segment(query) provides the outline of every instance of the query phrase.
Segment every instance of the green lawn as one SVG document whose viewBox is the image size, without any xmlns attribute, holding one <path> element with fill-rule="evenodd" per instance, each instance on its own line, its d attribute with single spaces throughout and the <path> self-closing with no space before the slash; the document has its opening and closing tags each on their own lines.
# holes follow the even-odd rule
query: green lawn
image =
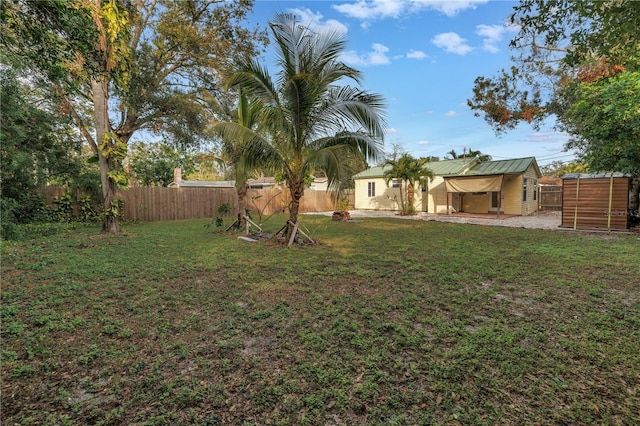
<svg viewBox="0 0 640 426">
<path fill-rule="evenodd" d="M 640 424 L 640 241 L 637 235 L 586 234 L 386 219 L 365 219 L 355 223 L 332 222 L 328 217 L 302 216 L 306 228 L 321 244 L 286 248 L 266 242 L 248 243 L 203 226 L 208 221 L 188 221 L 126 225 L 126 236 L 97 236 L 95 228 L 81 228 L 54 235 L 2 246 L 2 424 L 7 424 L 265 425 L 564 424 Z M 277 229 L 286 219 L 277 216 L 268 223 Z"/>
</svg>

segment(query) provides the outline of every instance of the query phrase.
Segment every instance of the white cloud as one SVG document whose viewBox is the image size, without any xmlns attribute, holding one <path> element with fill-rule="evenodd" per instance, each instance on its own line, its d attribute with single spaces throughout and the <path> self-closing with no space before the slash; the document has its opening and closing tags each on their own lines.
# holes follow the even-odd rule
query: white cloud
<svg viewBox="0 0 640 426">
<path fill-rule="evenodd" d="M 397 134 L 398 132 L 398 130 L 394 128 L 386 128 L 388 129 L 384 129 L 384 133 L 387 134 Z"/>
<path fill-rule="evenodd" d="M 337 32 L 346 34 L 348 30 L 347 26 L 336 20 L 330 19 L 323 22 L 323 15 L 320 13 L 315 13 L 307 8 L 293 8 L 288 10 L 289 12 L 294 14 L 299 18 L 302 25 L 319 32 Z"/>
<path fill-rule="evenodd" d="M 423 59 L 427 57 L 427 56 L 424 52 L 411 49 L 406 55 L 407 58 L 414 59 Z"/>
<path fill-rule="evenodd" d="M 425 140 L 421 140 L 423 141 L 418 141 L 417 144 L 420 145 L 425 145 L 429 144 L 429 141 Z"/>
<path fill-rule="evenodd" d="M 387 18 L 397 18 L 410 13 L 415 13 L 425 10 L 434 10 L 450 17 L 454 16 L 463 11 L 469 9 L 475 9 L 478 4 L 486 3 L 489 0 L 458 0 L 454 1 L 450 0 L 373 0 L 369 1 L 359 0 L 353 3 L 347 3 L 331 6 L 336 10 L 344 15 L 364 21 L 379 20 Z"/>
<path fill-rule="evenodd" d="M 483 42 L 484 50 L 492 53 L 496 53 L 500 51 L 498 44 L 506 34 L 518 31 L 518 28 L 513 26 L 499 25 L 486 25 L 483 24 L 476 26 L 476 33 L 483 38 Z"/>
<path fill-rule="evenodd" d="M 452 17 L 465 10 L 470 9 L 475 9 L 478 4 L 487 3 L 488 0 L 470 0 L 466 1 L 458 0 L 454 1 L 450 0 L 410 0 L 411 8 L 415 10 L 426 9 L 431 9 L 440 12 L 449 17 Z"/>
<path fill-rule="evenodd" d="M 354 51 L 350 51 L 344 52 L 341 56 L 342 61 L 348 64 L 361 66 L 380 65 L 385 65 L 390 63 L 390 59 L 385 55 L 390 49 L 379 43 L 374 43 L 372 46 L 372 50 L 364 55 L 360 55 Z"/>
<path fill-rule="evenodd" d="M 368 2 L 363 0 L 359 0 L 354 3 L 347 3 L 331 6 L 337 11 L 347 16 L 365 21 L 370 20 L 382 19 L 390 17 L 395 18 L 399 16 L 407 6 L 407 2 L 399 1 L 373 0 Z"/>
<path fill-rule="evenodd" d="M 456 117 L 457 115 L 457 113 L 455 111 L 451 110 L 444 114 L 447 117 Z"/>
<path fill-rule="evenodd" d="M 375 65 L 381 65 L 391 63 L 386 54 L 390 49 L 385 46 L 379 43 L 375 43 L 372 45 L 373 51 L 368 54 L 370 64 Z"/>
<path fill-rule="evenodd" d="M 432 43 L 449 53 L 452 53 L 460 55 L 465 55 L 474 49 L 466 43 L 466 39 L 462 38 L 457 34 L 453 32 L 449 32 L 447 33 L 442 33 L 437 35 L 432 39 Z"/>
</svg>

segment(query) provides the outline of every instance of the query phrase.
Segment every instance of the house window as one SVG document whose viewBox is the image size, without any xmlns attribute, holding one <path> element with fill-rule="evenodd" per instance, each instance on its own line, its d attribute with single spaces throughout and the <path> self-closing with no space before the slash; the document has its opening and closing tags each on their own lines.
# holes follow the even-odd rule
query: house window
<svg viewBox="0 0 640 426">
<path fill-rule="evenodd" d="M 428 192 L 428 181 L 426 179 L 421 182 L 421 192 L 424 193 Z"/>
<path fill-rule="evenodd" d="M 401 186 L 401 181 L 396 179 L 395 179 L 393 180 L 392 181 L 392 188 L 400 188 Z"/>
<path fill-rule="evenodd" d="M 523 197 L 522 201 L 525 202 L 527 201 L 527 190 L 528 180 L 529 179 L 525 178 L 523 180 Z"/>
<path fill-rule="evenodd" d="M 536 201 L 537 201 L 538 185 L 538 184 L 537 180 L 534 180 L 533 183 L 533 190 L 534 188 L 533 195 L 533 200 Z"/>
<path fill-rule="evenodd" d="M 368 182 L 368 197 L 371 198 L 375 197 L 375 182 Z"/>
</svg>

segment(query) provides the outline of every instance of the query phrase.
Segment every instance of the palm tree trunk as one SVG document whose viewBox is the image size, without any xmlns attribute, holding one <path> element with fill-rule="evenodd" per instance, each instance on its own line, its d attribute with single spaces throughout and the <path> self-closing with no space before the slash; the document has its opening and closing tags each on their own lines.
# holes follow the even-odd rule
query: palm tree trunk
<svg viewBox="0 0 640 426">
<path fill-rule="evenodd" d="M 413 214 L 414 210 L 415 193 L 415 189 L 413 183 L 409 183 L 407 187 L 407 213 L 412 214 Z"/>
<path fill-rule="evenodd" d="M 237 229 L 244 229 L 246 226 L 246 220 L 245 218 L 247 206 L 246 208 L 247 185 L 245 180 L 242 182 L 238 182 L 236 185 L 238 200 L 238 210 L 237 221 L 238 225 Z"/>
<path fill-rule="evenodd" d="M 300 205 L 300 199 L 302 198 L 304 191 L 304 185 L 303 181 L 299 181 L 296 179 L 289 182 L 290 193 L 291 197 L 291 201 L 289 207 L 289 222 L 287 228 L 287 241 L 290 237 L 294 229 L 294 224 L 296 224 L 298 220 L 299 209 Z"/>
</svg>

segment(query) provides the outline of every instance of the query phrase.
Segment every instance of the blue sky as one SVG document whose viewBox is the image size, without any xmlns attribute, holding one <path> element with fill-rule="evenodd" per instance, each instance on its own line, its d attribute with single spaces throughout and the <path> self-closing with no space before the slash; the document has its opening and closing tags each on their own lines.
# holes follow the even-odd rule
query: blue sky
<svg viewBox="0 0 640 426">
<path fill-rule="evenodd" d="M 430 0 L 358 1 L 287 1 L 257 0 L 250 20 L 263 26 L 279 12 L 295 13 L 305 25 L 320 27 L 337 27 L 345 32 L 349 44 L 341 60 L 362 71 L 364 78 L 361 88 L 382 95 L 386 101 L 387 126 L 385 144 L 388 150 L 394 144 L 399 144 L 415 157 L 434 155 L 442 157 L 450 150 L 461 152 L 465 147 L 481 151 L 498 159 L 535 156 L 541 166 L 557 160 L 570 161 L 574 155 L 562 150 L 567 137 L 554 131 L 550 125 L 538 132 L 525 125 L 498 138 L 482 117 L 477 117 L 465 104 L 471 96 L 475 77 L 496 75 L 499 69 L 511 67 L 509 42 L 517 30 L 507 26 L 505 22 L 517 1 L 434 1 Z M 265 59 L 271 65 L 268 48 Z"/>
</svg>

